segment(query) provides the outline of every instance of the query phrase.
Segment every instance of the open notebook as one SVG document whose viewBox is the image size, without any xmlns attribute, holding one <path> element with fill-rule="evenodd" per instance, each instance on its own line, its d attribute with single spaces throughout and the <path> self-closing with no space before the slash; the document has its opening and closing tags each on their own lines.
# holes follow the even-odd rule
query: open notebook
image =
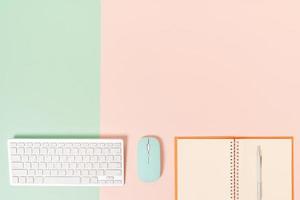
<svg viewBox="0 0 300 200">
<path fill-rule="evenodd" d="M 175 193 L 176 200 L 197 200 L 201 199 L 220 200 L 288 200 L 293 200 L 293 137 L 175 137 Z"/>
</svg>

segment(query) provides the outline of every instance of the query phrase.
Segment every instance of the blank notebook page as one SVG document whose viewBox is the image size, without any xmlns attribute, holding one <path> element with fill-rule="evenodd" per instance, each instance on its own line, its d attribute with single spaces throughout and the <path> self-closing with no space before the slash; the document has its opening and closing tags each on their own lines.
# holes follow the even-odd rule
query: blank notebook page
<svg viewBox="0 0 300 200">
<path fill-rule="evenodd" d="M 230 179 L 229 175 L 230 171 L 230 139 L 181 139 L 177 141 L 177 166 L 178 200 L 197 200 L 202 199 L 217 200 L 226 199 L 229 197 L 230 187 Z"/>
<path fill-rule="evenodd" d="M 260 145 L 262 153 L 262 200 L 288 200 L 292 199 L 292 139 L 241 139 L 239 141 L 240 147 L 239 152 L 240 156 L 239 169 L 239 196 L 240 200 L 252 200 L 257 198 L 257 190 L 256 192 L 257 184 L 257 146 Z"/>
</svg>

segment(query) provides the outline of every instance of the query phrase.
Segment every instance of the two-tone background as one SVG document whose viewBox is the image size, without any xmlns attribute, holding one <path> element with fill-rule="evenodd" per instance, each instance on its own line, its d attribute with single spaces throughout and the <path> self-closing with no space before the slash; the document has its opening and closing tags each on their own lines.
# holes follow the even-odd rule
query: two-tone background
<svg viewBox="0 0 300 200">
<path fill-rule="evenodd" d="M 252 1 L 190 0 L 186 1 L 162 0 L 147 1 L 135 0 L 122 1 L 118 0 L 62 0 L 58 1 L 16 0 L 2 0 L 0 4 L 0 134 L 1 138 L 0 153 L 1 158 L 0 173 L 0 195 L 5 199 L 79 199 L 107 199 L 111 200 L 128 199 L 174 199 L 174 135 L 295 135 L 295 169 L 300 168 L 300 159 L 297 153 L 300 133 L 300 98 L 299 59 L 300 45 L 299 2 L 293 0 L 281 1 Z M 99 197 L 99 188 L 13 188 L 8 185 L 6 138 L 16 136 L 50 136 L 57 137 L 76 136 L 99 137 L 99 133 L 108 136 L 125 136 L 127 142 L 126 185 L 121 188 L 101 188 Z M 136 145 L 139 138 L 147 134 L 160 136 L 162 142 L 164 157 L 162 176 L 158 182 L 146 184 L 139 181 L 136 172 Z M 295 200 L 298 196 L 300 177 L 296 169 L 295 174 Z"/>
</svg>

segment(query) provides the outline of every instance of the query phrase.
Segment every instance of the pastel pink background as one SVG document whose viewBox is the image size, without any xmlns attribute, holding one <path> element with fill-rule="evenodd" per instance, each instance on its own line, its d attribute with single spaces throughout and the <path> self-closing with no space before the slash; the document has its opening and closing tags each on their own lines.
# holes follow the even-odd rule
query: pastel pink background
<svg viewBox="0 0 300 200">
<path fill-rule="evenodd" d="M 116 135 L 127 136 L 127 152 L 126 185 L 121 188 L 102 188 L 99 197 L 104 200 L 139 200 L 161 200 L 174 200 L 174 136 L 186 135 L 294 135 L 296 139 L 295 147 L 295 169 L 300 168 L 300 158 L 297 153 L 300 133 L 300 14 L 299 10 L 300 4 L 297 0 L 192 0 L 181 1 L 177 0 L 153 0 L 149 1 L 133 0 L 103 0 L 102 5 L 102 55 L 101 78 L 101 132 L 111 136 Z M 143 183 L 138 180 L 136 165 L 136 146 L 140 137 L 150 134 L 161 137 L 164 154 L 164 165 L 161 179 L 154 183 Z M 295 200 L 299 195 L 300 173 L 295 171 Z"/>
</svg>

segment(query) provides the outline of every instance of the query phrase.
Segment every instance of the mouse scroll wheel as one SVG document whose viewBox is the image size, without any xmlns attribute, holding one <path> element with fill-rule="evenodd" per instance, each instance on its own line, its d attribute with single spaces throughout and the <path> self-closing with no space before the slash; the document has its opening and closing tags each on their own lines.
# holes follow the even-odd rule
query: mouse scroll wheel
<svg viewBox="0 0 300 200">
<path fill-rule="evenodd" d="M 150 149 L 150 142 L 148 138 L 147 147 L 147 151 L 149 155 Z"/>
</svg>

